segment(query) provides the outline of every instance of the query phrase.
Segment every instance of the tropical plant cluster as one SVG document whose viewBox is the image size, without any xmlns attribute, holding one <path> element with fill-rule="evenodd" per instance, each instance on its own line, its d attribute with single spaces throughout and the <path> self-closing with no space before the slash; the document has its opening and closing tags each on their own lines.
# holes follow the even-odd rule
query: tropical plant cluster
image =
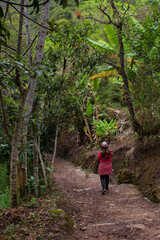
<svg viewBox="0 0 160 240">
<path fill-rule="evenodd" d="M 47 1 L 42 4 L 40 1 L 29 2 L 22 0 L 14 3 L 2 1 L 0 8 L 0 56 L 1 60 L 0 67 L 0 121 L 1 127 L 0 150 L 0 167 L 1 175 L 4 180 L 3 186 L 0 190 L 0 205 L 5 206 L 1 199 L 10 198 L 11 207 L 17 207 L 21 200 L 33 196 L 37 197 L 50 187 L 53 176 L 58 137 L 63 129 L 72 129 L 78 133 L 77 144 L 89 144 L 93 147 L 102 140 L 107 140 L 117 135 L 116 119 L 112 119 L 106 114 L 107 108 L 124 109 L 128 112 L 133 131 L 141 137 L 159 135 L 160 105 L 159 91 L 160 87 L 159 72 L 159 36 L 160 32 L 159 23 L 159 8 L 158 1 L 141 2 L 117 1 L 110 0 L 106 1 L 71 1 L 67 0 L 57 1 Z M 45 155 L 49 153 L 53 155 L 49 161 Z M 6 199 L 7 207 L 10 202 Z"/>
</svg>

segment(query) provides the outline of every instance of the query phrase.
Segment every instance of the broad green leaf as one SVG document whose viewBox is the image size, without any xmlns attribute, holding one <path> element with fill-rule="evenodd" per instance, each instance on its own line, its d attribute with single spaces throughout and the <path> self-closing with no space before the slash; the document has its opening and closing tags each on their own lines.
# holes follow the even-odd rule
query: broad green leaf
<svg viewBox="0 0 160 240">
<path fill-rule="evenodd" d="M 99 136 L 103 137 L 109 134 L 113 134 L 115 133 L 117 129 L 115 128 L 117 128 L 116 125 L 116 119 L 114 120 L 113 118 L 109 123 L 105 120 L 106 119 L 102 120 L 100 118 L 99 123 L 96 119 L 95 122 L 96 134 Z"/>
<path fill-rule="evenodd" d="M 111 25 L 109 25 L 109 24 L 105 26 L 104 29 L 107 35 L 109 42 L 114 45 L 114 46 L 117 50 L 119 48 L 119 44 L 118 39 L 116 33 L 114 29 Z"/>
<path fill-rule="evenodd" d="M 111 46 L 112 45 L 102 40 L 100 40 L 97 42 L 87 38 L 87 41 L 93 46 L 105 52 L 113 52 L 111 53 L 115 52 L 114 48 Z"/>
</svg>

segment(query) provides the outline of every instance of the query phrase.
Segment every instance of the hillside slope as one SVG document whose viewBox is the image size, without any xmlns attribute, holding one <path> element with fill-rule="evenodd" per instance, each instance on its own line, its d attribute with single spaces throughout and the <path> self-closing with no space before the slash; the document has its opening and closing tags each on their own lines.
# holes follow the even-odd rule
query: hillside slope
<svg viewBox="0 0 160 240">
<path fill-rule="evenodd" d="M 133 133 L 128 120 L 126 116 L 124 111 L 122 109 L 117 116 L 117 112 L 110 111 L 111 117 L 117 117 L 118 132 L 114 139 L 111 140 L 109 144 L 114 153 L 113 160 L 114 175 L 118 183 L 132 183 L 138 186 L 141 192 L 146 196 L 152 201 L 156 202 L 160 202 L 160 140 L 159 136 L 154 138 L 152 137 L 144 140 L 138 138 L 138 136 Z M 100 143 L 93 147 L 86 145 L 79 146 L 76 141 L 76 132 L 67 132 L 60 138 L 59 145 L 58 154 L 60 157 L 64 157 L 70 160 L 76 165 L 82 166 L 82 168 L 97 172 L 97 168 L 93 170 L 93 162 L 97 155 L 100 149 Z"/>
</svg>

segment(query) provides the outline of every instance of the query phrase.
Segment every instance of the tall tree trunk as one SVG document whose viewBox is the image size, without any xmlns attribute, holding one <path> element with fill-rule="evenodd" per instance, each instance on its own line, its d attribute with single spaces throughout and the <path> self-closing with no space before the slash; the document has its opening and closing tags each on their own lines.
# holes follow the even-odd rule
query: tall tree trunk
<svg viewBox="0 0 160 240">
<path fill-rule="evenodd" d="M 27 90 L 25 90 L 23 94 L 21 96 L 19 109 L 16 120 L 14 132 L 12 142 L 11 158 L 10 167 L 10 189 L 11 203 L 11 207 L 13 208 L 18 206 L 18 194 L 19 194 L 17 190 L 17 177 L 18 159 L 18 149 L 20 133 L 21 126 L 22 122 L 22 118 L 24 113 L 24 109 L 27 92 Z"/>
<path fill-rule="evenodd" d="M 30 87 L 28 92 L 26 100 L 25 107 L 27 110 L 27 112 L 25 114 L 23 128 L 24 145 L 28 144 L 27 143 L 28 123 L 29 123 L 30 115 L 32 110 L 34 98 L 35 91 L 37 82 L 37 78 L 30 77 L 29 80 Z M 36 51 L 35 57 L 33 63 L 32 60 L 32 54 L 30 49 L 28 53 L 29 61 L 30 65 L 32 65 L 32 67 L 33 71 L 37 71 L 42 60 L 44 47 L 46 37 L 47 33 L 47 29 L 41 27 L 39 37 L 37 42 Z M 47 21 L 49 17 L 50 4 L 50 0 L 48 3 L 43 6 L 42 12 L 42 16 L 41 21 L 42 21 L 42 25 L 47 27 L 46 19 Z M 26 33 L 27 43 L 29 46 L 30 42 L 31 44 L 30 39 L 29 24 L 27 20 L 26 21 Z M 25 153 L 25 165 L 26 177 L 27 175 L 27 153 Z M 26 9 L 26 15 L 28 11 Z M 36 64 L 39 63 L 38 65 Z M 34 62 L 34 66 L 33 64 Z"/>
<path fill-rule="evenodd" d="M 27 48 L 29 47 L 31 43 L 30 34 L 29 22 L 28 18 L 26 18 L 25 19 L 26 34 L 26 38 Z M 25 158 L 24 169 L 25 169 L 24 173 L 26 177 L 25 180 L 25 186 L 27 182 L 27 151 L 25 151 Z M 32 54 L 31 47 L 28 51 L 28 60 L 30 67 L 32 64 Z M 25 132 L 24 131 L 24 126 L 23 129 L 23 137 L 22 135 L 23 139 L 24 145 L 25 147 L 27 143 L 27 136 Z M 28 9 L 26 6 L 24 9 L 24 14 L 28 17 Z M 25 4 L 27 4 L 27 1 L 25 0 Z"/>
<path fill-rule="evenodd" d="M 18 206 L 18 202 L 19 188 L 20 185 L 18 181 L 19 181 L 18 174 L 18 148 L 20 135 L 20 131 L 22 122 L 22 118 L 24 110 L 25 100 L 26 100 L 27 90 L 24 90 L 22 84 L 20 80 L 20 74 L 18 69 L 16 69 L 16 73 L 15 82 L 19 88 L 21 93 L 19 110 L 17 115 L 14 132 L 12 140 L 11 160 L 10 165 L 10 189 L 11 207 L 13 208 Z M 21 50 L 22 35 L 23 21 L 23 16 L 24 15 L 20 14 L 19 25 L 18 39 L 17 50 L 17 55 L 20 56 Z M 25 7 L 21 6 L 21 13 L 23 13 L 24 8 Z M 24 5 L 24 0 L 21 0 L 21 5 Z"/>
</svg>

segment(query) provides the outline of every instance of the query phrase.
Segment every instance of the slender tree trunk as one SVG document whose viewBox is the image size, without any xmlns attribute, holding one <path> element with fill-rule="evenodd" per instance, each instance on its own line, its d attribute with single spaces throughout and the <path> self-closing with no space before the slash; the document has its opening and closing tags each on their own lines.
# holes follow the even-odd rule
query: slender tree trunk
<svg viewBox="0 0 160 240">
<path fill-rule="evenodd" d="M 52 182 L 53 176 L 54 165 L 56 154 L 57 148 L 58 134 L 58 124 L 56 127 L 56 134 L 55 138 L 54 151 L 52 157 L 51 169 L 50 174 L 50 187 Z"/>
<path fill-rule="evenodd" d="M 95 105 L 96 115 L 96 120 L 99 121 L 98 111 L 98 107 L 96 97 L 94 92 L 93 91 L 93 96 L 95 101 Z"/>
<path fill-rule="evenodd" d="M 85 124 L 87 128 L 87 129 L 88 134 L 89 138 L 91 144 L 93 140 L 92 141 L 92 136 L 90 131 L 87 119 L 84 114 L 83 109 L 81 109 L 81 110 Z"/>
<path fill-rule="evenodd" d="M 42 156 L 40 151 L 40 147 L 39 149 L 37 142 L 35 140 L 34 143 L 36 150 L 38 153 L 41 165 L 44 179 L 45 184 L 46 188 L 48 185 L 47 178 L 46 174 L 45 167 Z"/>
<path fill-rule="evenodd" d="M 35 187 L 35 193 L 36 199 L 39 195 L 39 162 L 38 153 L 34 145 L 33 149 L 34 147 L 34 173 Z"/>
<path fill-rule="evenodd" d="M 28 18 L 25 18 L 26 35 L 26 39 L 27 47 L 29 47 L 31 43 L 30 35 L 29 22 Z M 27 173 L 28 175 L 27 170 L 27 151 L 25 151 L 25 161 L 24 166 L 25 172 L 24 170 L 26 178 L 25 179 L 25 185 L 27 182 Z M 24 132 L 25 127 L 23 127 L 23 136 L 22 136 L 23 138 L 24 146 L 28 145 L 27 144 L 27 135 L 25 131 Z M 31 67 L 32 63 L 32 52 L 30 48 L 28 52 L 28 58 L 29 64 Z M 28 15 L 28 9 L 26 6 L 24 9 L 24 13 L 27 17 Z M 26 5 L 27 3 L 27 1 L 25 0 L 26 1 L 24 1 Z"/>
</svg>

